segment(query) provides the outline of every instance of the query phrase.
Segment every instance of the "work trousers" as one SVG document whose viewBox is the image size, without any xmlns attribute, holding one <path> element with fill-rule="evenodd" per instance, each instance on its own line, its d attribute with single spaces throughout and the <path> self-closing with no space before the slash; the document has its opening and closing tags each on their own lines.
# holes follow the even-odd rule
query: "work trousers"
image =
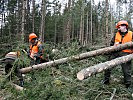
<svg viewBox="0 0 133 100">
<path fill-rule="evenodd" d="M 124 84 L 126 85 L 130 85 L 131 83 L 131 61 L 128 61 L 128 62 L 121 64 L 122 70 L 124 77 Z M 110 60 L 115 58 L 118 57 L 125 56 L 129 54 L 124 52 L 118 52 L 120 53 L 117 52 L 115 53 L 112 55 L 111 54 Z M 111 72 L 112 68 L 110 69 L 105 70 L 104 77 L 106 81 L 110 79 Z"/>
</svg>

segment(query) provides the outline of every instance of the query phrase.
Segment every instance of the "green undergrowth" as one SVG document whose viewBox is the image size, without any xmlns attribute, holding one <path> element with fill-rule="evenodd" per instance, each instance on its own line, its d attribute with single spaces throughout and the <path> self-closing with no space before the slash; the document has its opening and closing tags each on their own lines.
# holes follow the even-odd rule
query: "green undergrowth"
<svg viewBox="0 0 133 100">
<path fill-rule="evenodd" d="M 108 57 L 108 55 L 104 56 L 105 55 L 99 55 L 101 56 L 91 57 L 87 59 L 78 61 L 68 62 L 64 64 L 59 65 L 55 67 L 49 67 L 42 70 L 36 70 L 31 72 L 27 74 L 25 74 L 24 81 L 25 82 L 24 87 L 25 89 L 22 91 L 18 91 L 13 88 L 7 81 L 5 87 L 1 89 L 0 94 L 0 98 L 2 98 L 6 100 L 111 100 L 112 96 L 114 98 L 112 100 L 132 100 L 131 94 L 125 87 L 122 83 L 122 79 L 123 79 L 120 65 L 112 70 L 111 82 L 110 85 L 103 85 L 101 82 L 104 73 L 99 73 L 88 78 L 82 81 L 78 80 L 76 74 L 82 69 L 103 62 L 107 61 Z M 48 56 L 50 60 L 64 58 L 62 57 L 67 57 L 72 55 L 79 54 L 83 52 L 90 51 L 88 47 L 80 47 L 75 41 L 74 43 L 66 45 L 62 44 L 56 46 L 56 49 L 60 50 L 55 54 L 52 54 L 51 50 L 55 47 L 50 44 L 45 44 L 45 53 L 47 53 L 48 54 L 44 56 Z"/>
</svg>

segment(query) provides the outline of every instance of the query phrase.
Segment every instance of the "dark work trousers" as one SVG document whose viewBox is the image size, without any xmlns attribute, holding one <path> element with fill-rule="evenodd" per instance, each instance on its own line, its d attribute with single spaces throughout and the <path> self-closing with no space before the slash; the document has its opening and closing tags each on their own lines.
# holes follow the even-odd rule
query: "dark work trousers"
<svg viewBox="0 0 133 100">
<path fill-rule="evenodd" d="M 32 66 L 35 65 L 36 65 L 41 63 L 41 59 L 38 57 L 39 58 L 35 58 L 37 59 L 35 60 L 31 58 L 29 59 L 31 59 L 30 63 L 31 67 L 34 68 Z M 31 75 L 32 79 L 32 80 L 36 80 L 36 78 L 34 74 L 34 71 L 31 72 L 32 76 Z"/>
<path fill-rule="evenodd" d="M 18 68 L 15 68 L 14 73 L 15 71 L 15 75 L 19 78 L 20 84 L 18 85 L 23 86 L 24 84 L 24 83 L 22 75 L 18 70 Z M 5 71 L 6 75 L 10 72 L 13 66 L 11 63 L 7 63 L 5 66 Z M 9 81 L 11 79 L 12 81 L 12 73 L 11 76 L 8 77 Z"/>
<path fill-rule="evenodd" d="M 128 61 L 128 62 L 121 64 L 122 70 L 124 77 L 124 83 L 126 86 L 131 84 L 131 61 Z M 111 54 L 110 60 L 115 58 L 128 55 L 130 53 L 120 52 L 116 52 L 115 54 L 114 52 L 112 56 Z M 110 79 L 110 76 L 112 68 L 110 69 L 105 70 L 104 76 L 104 80 L 107 81 Z"/>
<path fill-rule="evenodd" d="M 40 58 L 38 58 L 35 60 L 31 59 L 30 65 L 32 66 L 35 65 L 42 63 Z"/>
</svg>

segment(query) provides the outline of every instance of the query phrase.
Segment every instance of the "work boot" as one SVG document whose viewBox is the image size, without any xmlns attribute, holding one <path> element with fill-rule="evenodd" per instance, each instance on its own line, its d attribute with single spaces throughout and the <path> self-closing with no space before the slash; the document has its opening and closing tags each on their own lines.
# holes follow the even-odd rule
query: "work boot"
<svg viewBox="0 0 133 100">
<path fill-rule="evenodd" d="M 104 81 L 103 79 L 101 83 L 107 85 L 110 83 L 109 80 L 110 79 L 104 79 Z"/>
</svg>

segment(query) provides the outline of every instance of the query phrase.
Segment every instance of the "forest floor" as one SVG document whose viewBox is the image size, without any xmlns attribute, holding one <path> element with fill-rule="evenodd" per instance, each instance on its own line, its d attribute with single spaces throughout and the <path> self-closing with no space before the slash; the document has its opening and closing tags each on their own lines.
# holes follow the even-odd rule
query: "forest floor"
<svg viewBox="0 0 133 100">
<path fill-rule="evenodd" d="M 103 62 L 107 61 L 108 57 L 109 56 L 99 55 L 101 56 L 92 57 L 79 61 L 67 62 L 66 64 L 62 64 L 55 67 L 49 67 L 43 70 L 36 70 L 31 72 L 27 74 L 25 74 L 24 81 L 25 82 L 24 86 L 25 90 L 21 91 L 15 90 L 9 83 L 11 82 L 6 81 L 1 87 L 0 96 L 0 100 L 131 100 L 133 99 L 130 90 L 129 92 L 122 83 L 123 79 L 123 75 L 120 66 L 118 66 L 112 70 L 111 80 L 109 85 L 103 85 L 101 82 L 103 78 L 103 72 L 90 77 L 82 81 L 78 80 L 76 76 L 77 72 L 84 68 Z M 82 52 L 91 51 L 91 49 L 78 47 L 78 45 L 74 43 L 66 47 L 61 46 L 57 48 L 60 51 L 55 54 L 50 54 L 49 57 L 53 59 L 57 59 L 72 55 L 79 54 Z M 12 80 L 13 82 L 16 80 Z"/>
</svg>

